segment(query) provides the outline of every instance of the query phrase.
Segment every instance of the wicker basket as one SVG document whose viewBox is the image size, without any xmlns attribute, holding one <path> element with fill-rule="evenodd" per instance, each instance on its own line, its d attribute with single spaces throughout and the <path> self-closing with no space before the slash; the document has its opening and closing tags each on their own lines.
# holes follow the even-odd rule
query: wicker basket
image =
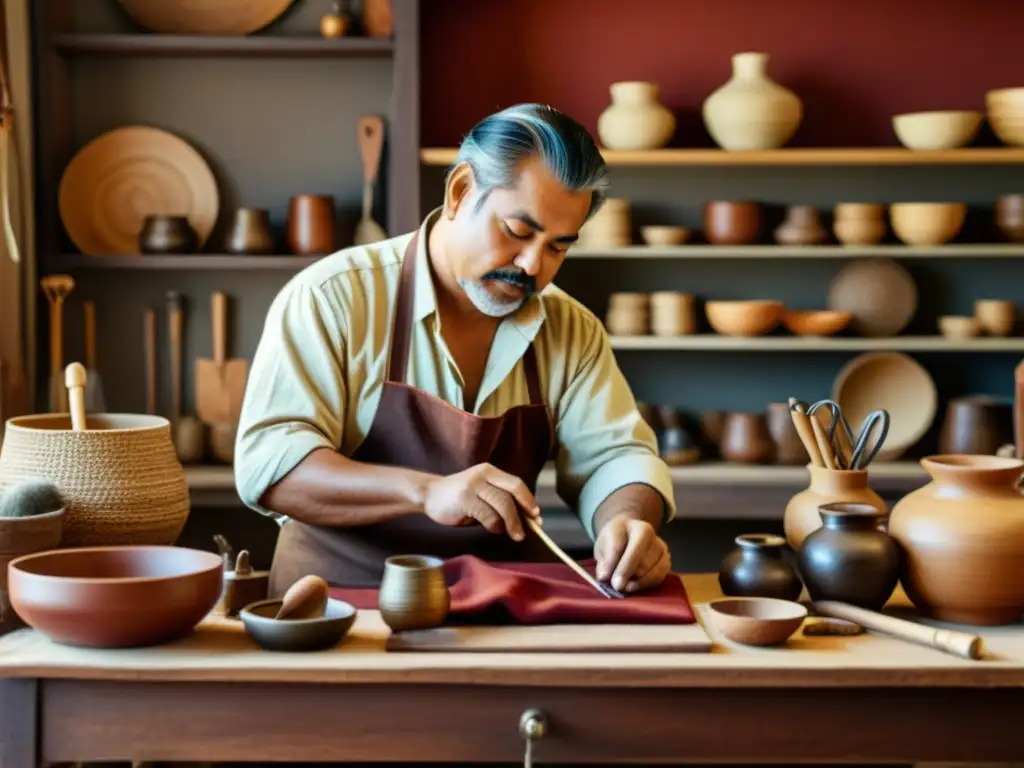
<svg viewBox="0 0 1024 768">
<path fill-rule="evenodd" d="M 0 490 L 28 478 L 44 478 L 55 484 L 68 504 L 61 546 L 154 545 L 173 545 L 183 528 L 190 509 L 189 490 L 171 439 L 170 423 L 162 417 L 130 414 L 90 414 L 85 431 L 73 431 L 69 414 L 43 414 L 9 419 L 0 454 Z"/>
<path fill-rule="evenodd" d="M 63 525 L 66 515 L 65 508 L 39 515 L 17 518 L 0 518 L 0 635 L 26 626 L 24 622 L 12 608 L 9 600 L 7 567 L 10 561 L 22 555 L 34 554 L 57 548 L 61 545 Z"/>
</svg>

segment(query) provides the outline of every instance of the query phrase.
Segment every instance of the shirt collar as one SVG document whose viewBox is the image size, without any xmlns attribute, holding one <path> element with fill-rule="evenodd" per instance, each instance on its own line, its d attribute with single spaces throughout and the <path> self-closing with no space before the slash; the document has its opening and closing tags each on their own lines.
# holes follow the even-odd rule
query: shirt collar
<svg viewBox="0 0 1024 768">
<path fill-rule="evenodd" d="M 430 230 L 441 215 L 442 208 L 438 207 L 428 214 L 419 228 L 415 253 L 416 263 L 415 267 L 416 277 L 415 291 L 413 299 L 413 322 L 421 322 L 437 311 L 437 300 L 428 253 L 428 243 Z M 540 295 L 534 295 L 514 313 L 505 319 L 504 323 L 514 326 L 528 339 L 532 341 L 536 336 L 546 318 L 546 312 Z"/>
</svg>

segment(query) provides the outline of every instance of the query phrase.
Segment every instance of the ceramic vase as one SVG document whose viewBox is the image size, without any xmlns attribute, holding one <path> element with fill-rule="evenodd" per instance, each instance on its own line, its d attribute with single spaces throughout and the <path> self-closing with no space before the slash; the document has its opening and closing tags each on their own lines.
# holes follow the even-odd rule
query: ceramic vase
<svg viewBox="0 0 1024 768">
<path fill-rule="evenodd" d="M 798 555 L 800 572 L 812 601 L 825 600 L 840 601 L 871 610 L 880 610 L 890 598 L 899 580 L 901 557 L 900 547 L 890 536 L 878 528 L 886 513 L 867 503 L 836 503 L 823 505 L 819 509 L 823 525 L 808 535 L 803 542 Z"/>
<path fill-rule="evenodd" d="M 822 467 L 808 466 L 810 481 L 808 488 L 794 495 L 787 504 L 784 514 L 784 530 L 787 541 L 794 550 L 798 550 L 807 536 L 822 525 L 819 509 L 823 505 L 840 502 L 865 503 L 875 507 L 881 511 L 886 511 L 887 507 L 883 499 L 868 486 L 868 470 L 833 470 Z"/>
<path fill-rule="evenodd" d="M 723 559 L 719 573 L 719 583 L 723 594 L 730 596 L 777 598 L 787 600 L 797 600 L 802 590 L 802 583 L 795 569 L 782 555 L 787 543 L 783 537 L 769 534 L 744 534 L 735 538 L 736 547 Z"/>
<path fill-rule="evenodd" d="M 767 74 L 769 55 L 758 52 L 736 53 L 732 58 L 732 76 L 704 102 L 702 112 L 706 128 L 716 144 L 727 150 L 762 150 L 780 148 L 792 138 L 802 120 L 803 108 L 801 100 L 790 90 L 774 82 Z"/>
<path fill-rule="evenodd" d="M 614 150 L 646 150 L 664 147 L 672 137 L 676 127 L 676 120 L 672 112 L 659 102 L 659 87 L 654 83 L 629 81 L 613 83 L 609 88 L 612 102 L 599 116 L 597 125 L 598 135 L 604 147 Z"/>
<path fill-rule="evenodd" d="M 1024 495 L 1018 485 L 1024 472 L 1024 460 L 991 456 L 954 454 L 927 457 L 920 462 L 932 478 L 928 484 L 904 496 L 892 509 L 888 532 L 905 550 L 901 581 L 907 595 L 923 615 L 943 621 L 984 626 L 1018 623 L 1024 613 L 1024 579 L 1020 579 L 1020 565 L 1024 560 Z"/>
</svg>

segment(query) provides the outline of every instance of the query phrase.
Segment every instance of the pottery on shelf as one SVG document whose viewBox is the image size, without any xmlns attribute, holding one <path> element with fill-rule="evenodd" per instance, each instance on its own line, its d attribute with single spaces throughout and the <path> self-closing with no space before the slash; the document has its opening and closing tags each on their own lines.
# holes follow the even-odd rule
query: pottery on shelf
<svg viewBox="0 0 1024 768">
<path fill-rule="evenodd" d="M 905 551 L 900 581 L 908 597 L 923 615 L 942 621 L 984 626 L 1019 623 L 1024 612 L 1024 581 L 1019 575 L 1024 556 L 1024 494 L 1018 485 L 1024 472 L 1024 463 L 1021 459 L 962 454 L 933 456 L 920 460 L 932 481 L 903 497 L 891 510 L 889 532 Z"/>
<path fill-rule="evenodd" d="M 886 515 L 885 511 L 864 503 L 834 503 L 820 506 L 819 511 L 823 524 L 804 539 L 798 554 L 800 572 L 812 601 L 840 601 L 871 610 L 880 610 L 891 596 L 899 580 L 901 553 L 898 543 L 879 528 Z"/>
<path fill-rule="evenodd" d="M 1013 442 L 1012 417 L 1012 401 L 981 395 L 952 398 L 948 404 L 939 434 L 939 451 L 944 454 L 969 454 L 994 455 L 1002 445 Z"/>
<path fill-rule="evenodd" d="M 995 222 L 998 229 L 1007 240 L 1014 243 L 1024 243 L 1024 194 L 1007 194 L 999 197 L 996 202 L 995 211 Z"/>
<path fill-rule="evenodd" d="M 788 403 L 778 402 L 768 405 L 766 417 L 768 429 L 775 447 L 774 453 L 775 463 L 782 465 L 806 465 L 810 458 L 793 422 Z"/>
<path fill-rule="evenodd" d="M 876 245 L 883 239 L 887 231 L 885 216 L 886 207 L 882 204 L 849 202 L 836 204 L 834 211 L 833 232 L 840 243 L 850 246 Z"/>
<path fill-rule="evenodd" d="M 798 550 L 807 536 L 822 525 L 819 509 L 824 505 L 840 502 L 865 503 L 875 507 L 881 511 L 887 511 L 885 501 L 868 486 L 868 470 L 835 470 L 809 465 L 808 469 L 810 477 L 809 487 L 794 495 L 787 504 L 784 514 L 784 530 L 787 541 L 794 550 Z"/>
<path fill-rule="evenodd" d="M 802 583 L 795 568 L 782 556 L 787 543 L 783 537 L 771 534 L 743 534 L 735 538 L 736 547 L 723 559 L 719 573 L 719 583 L 724 596 L 767 597 L 796 601 L 802 590 Z"/>
<path fill-rule="evenodd" d="M 197 232 L 191 225 L 187 216 L 155 215 L 147 215 L 144 220 L 139 236 L 139 246 L 142 254 L 192 254 L 198 249 L 199 241 Z"/>
<path fill-rule="evenodd" d="M 891 259 L 881 258 L 867 258 L 854 260 L 840 269 L 829 285 L 827 303 L 828 309 L 852 312 L 851 329 L 858 335 L 868 337 L 884 337 L 897 335 L 907 327 L 916 313 L 918 304 L 918 293 L 915 281 L 906 269 Z"/>
<path fill-rule="evenodd" d="M 742 52 L 732 56 L 732 74 L 729 80 L 709 96 L 703 105 L 702 112 L 705 126 L 715 143 L 727 150 L 763 150 L 780 148 L 788 143 L 798 128 L 803 116 L 802 101 L 790 90 L 773 81 L 768 74 L 769 54 L 758 52 Z"/>
<path fill-rule="evenodd" d="M 775 229 L 774 234 L 775 241 L 783 245 L 815 245 L 824 243 L 828 237 L 828 232 L 822 225 L 816 208 L 809 205 L 791 205 L 787 210 L 785 220 Z"/>
<path fill-rule="evenodd" d="M 335 250 L 335 199 L 329 195 L 302 194 L 293 196 L 290 200 L 286 229 L 286 240 L 289 250 L 296 255 L 325 255 Z"/>
<path fill-rule="evenodd" d="M 258 255 L 273 253 L 275 245 L 274 238 L 270 226 L 269 213 L 266 209 L 248 208 L 239 208 L 235 214 L 225 242 L 225 248 L 228 253 Z"/>
<path fill-rule="evenodd" d="M 600 115 L 597 124 L 598 135 L 604 147 L 613 150 L 648 150 L 664 147 L 671 139 L 676 127 L 676 119 L 672 112 L 659 102 L 659 86 L 653 83 L 634 81 L 612 83 L 609 88 L 612 102 Z"/>
<path fill-rule="evenodd" d="M 700 458 L 700 451 L 699 447 L 690 434 L 684 427 L 679 414 L 672 408 L 668 406 L 661 406 L 657 412 L 659 422 L 663 429 L 659 441 L 659 451 L 662 459 L 670 466 L 680 466 L 692 464 Z"/>
<path fill-rule="evenodd" d="M 764 413 L 730 412 L 726 418 L 720 445 L 720 451 L 723 459 L 729 462 L 748 464 L 762 464 L 771 462 L 774 456 L 774 444 L 769 433 Z"/>
<path fill-rule="evenodd" d="M 752 243 L 758 239 L 762 224 L 761 206 L 757 203 L 750 201 L 711 201 L 706 204 L 704 214 L 704 224 L 705 236 L 709 243 L 717 245 L 742 245 Z"/>
<path fill-rule="evenodd" d="M 977 299 L 974 304 L 974 316 L 983 332 L 988 335 L 1004 337 L 1011 335 L 1016 324 L 1016 306 L 1012 301 L 999 299 Z"/>
</svg>

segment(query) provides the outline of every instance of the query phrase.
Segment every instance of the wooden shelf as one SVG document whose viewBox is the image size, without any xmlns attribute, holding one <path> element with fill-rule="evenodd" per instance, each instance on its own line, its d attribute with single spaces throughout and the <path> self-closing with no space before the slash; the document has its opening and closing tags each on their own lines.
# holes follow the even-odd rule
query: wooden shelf
<svg viewBox="0 0 1024 768">
<path fill-rule="evenodd" d="M 895 259 L 961 259 L 984 258 L 1024 259 L 1024 245 L 993 243 L 972 244 L 968 243 L 929 247 L 888 244 L 873 246 L 845 246 L 841 245 L 797 246 L 767 245 L 733 246 L 699 244 L 675 246 L 657 246 L 635 245 L 624 247 L 575 247 L 569 250 L 569 258 L 605 259 L 620 258 L 680 259 L 839 259 L 883 256 Z"/>
<path fill-rule="evenodd" d="M 255 57 L 306 58 L 387 58 L 393 56 L 394 44 L 391 39 L 357 37 L 330 39 L 314 36 L 294 37 L 259 35 L 243 36 L 204 36 L 149 34 L 83 34 L 69 33 L 56 35 L 53 39 L 54 48 L 61 53 L 116 56 L 177 57 Z"/>
<path fill-rule="evenodd" d="M 687 351 L 759 351 L 768 352 L 791 351 L 811 352 L 844 351 L 964 352 L 1024 352 L 1024 337 L 979 337 L 961 340 L 949 339 L 939 336 L 899 336 L 882 338 L 777 336 L 735 337 L 711 333 L 673 337 L 643 336 L 611 336 L 611 345 L 616 350 Z"/>
<path fill-rule="evenodd" d="M 147 270 L 239 270 L 243 271 L 264 270 L 298 271 L 319 260 L 320 256 L 274 255 L 260 256 L 254 255 L 204 254 L 168 255 L 123 255 L 93 256 L 77 254 L 66 254 L 49 261 L 47 265 L 51 270 L 102 269 Z"/>
<path fill-rule="evenodd" d="M 1018 164 L 1024 163 L 1024 148 L 1008 147 L 978 148 L 964 148 L 942 151 L 918 151 L 895 147 L 872 148 L 795 148 L 759 151 L 728 151 L 717 149 L 668 149 L 641 151 L 604 150 L 603 155 L 608 165 L 635 166 L 793 166 L 875 165 L 892 166 L 915 165 L 963 165 Z M 423 148 L 420 153 L 422 164 L 434 166 L 447 166 L 454 162 L 457 150 L 453 148 Z"/>
</svg>

